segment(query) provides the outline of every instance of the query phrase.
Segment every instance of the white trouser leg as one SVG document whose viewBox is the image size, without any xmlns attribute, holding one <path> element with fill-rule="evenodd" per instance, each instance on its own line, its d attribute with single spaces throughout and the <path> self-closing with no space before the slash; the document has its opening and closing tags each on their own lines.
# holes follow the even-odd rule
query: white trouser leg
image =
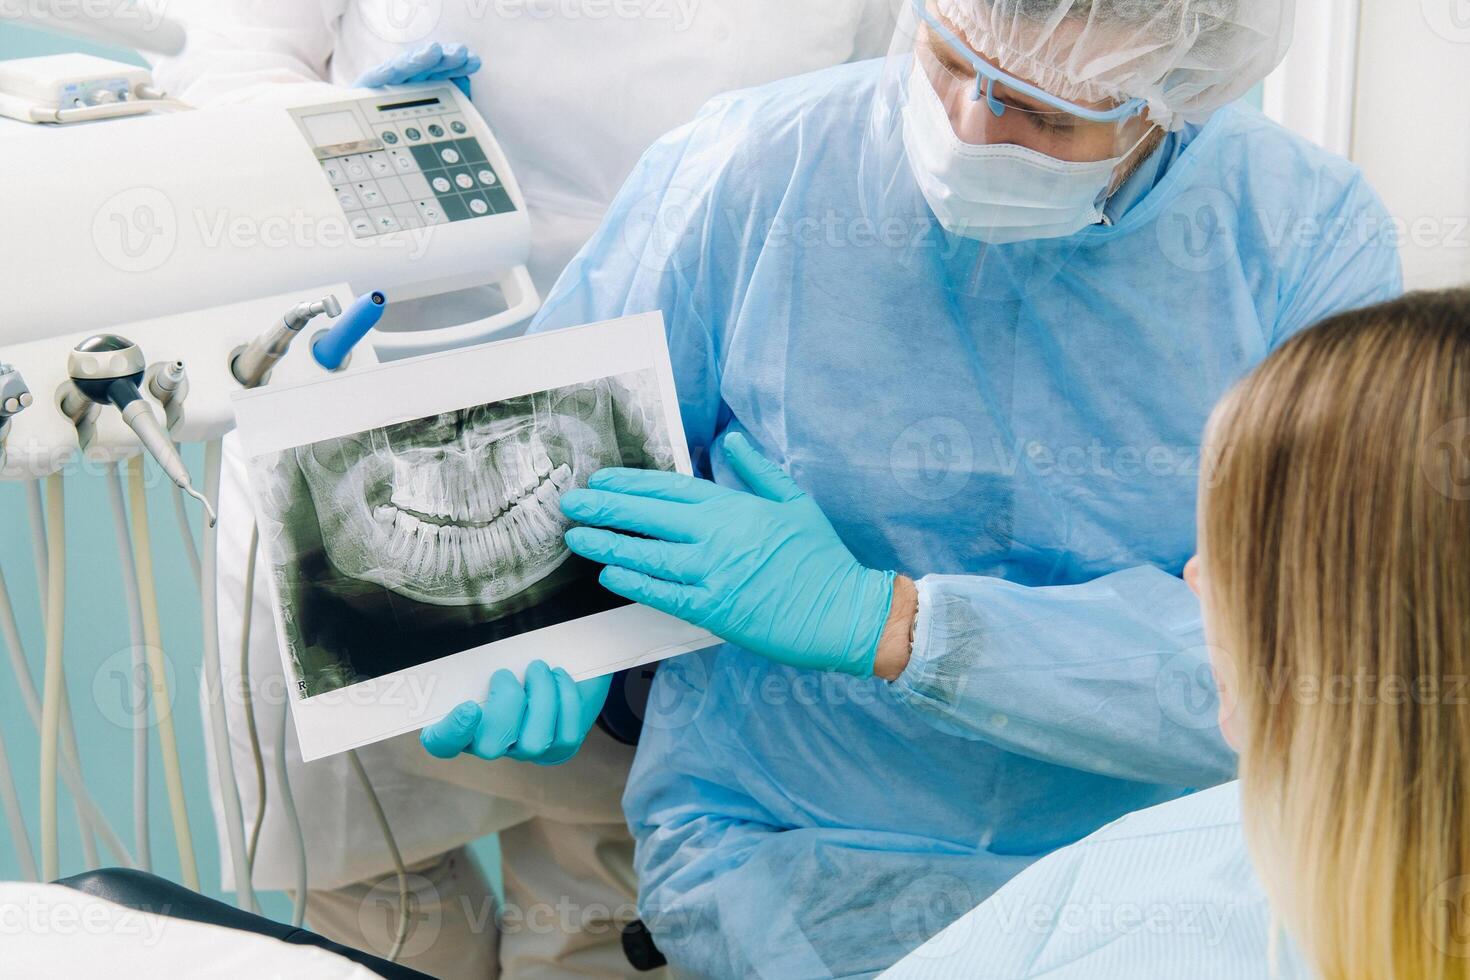
<svg viewBox="0 0 1470 980">
<path fill-rule="evenodd" d="M 433 859 L 409 866 L 410 925 L 399 963 L 416 970 L 446 980 L 495 980 L 499 975 L 499 935 L 496 922 L 496 901 L 489 881 L 467 848 L 459 848 Z M 382 957 L 389 955 L 398 924 L 399 892 L 396 874 L 390 874 L 334 890 L 309 892 L 307 926 L 327 938 Z"/>
<path fill-rule="evenodd" d="M 564 823 L 539 816 L 500 833 L 506 903 L 502 911 L 501 966 L 503 980 L 561 980 L 565 978 L 666 978 L 666 971 L 640 974 L 634 971 L 623 954 L 620 929 L 637 917 L 632 837 L 624 823 Z"/>
</svg>

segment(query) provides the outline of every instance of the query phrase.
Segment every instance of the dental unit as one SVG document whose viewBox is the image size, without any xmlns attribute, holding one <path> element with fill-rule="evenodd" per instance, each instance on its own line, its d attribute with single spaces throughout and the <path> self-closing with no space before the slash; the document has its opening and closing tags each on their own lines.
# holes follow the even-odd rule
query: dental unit
<svg viewBox="0 0 1470 980">
<path fill-rule="evenodd" d="M 220 440 L 234 427 L 233 398 L 265 384 L 292 384 L 508 336 L 541 306 L 528 272 L 529 223 L 523 194 L 491 130 L 464 94 L 450 82 L 423 82 L 368 91 L 315 87 L 278 105 L 239 104 L 191 110 L 153 87 L 147 68 L 68 54 L 0 70 L 0 182 L 17 198 L 46 204 L 9 210 L 0 261 L 7 273 L 6 313 L 0 324 L 0 479 L 27 484 L 46 629 L 46 673 L 35 716 L 42 749 L 40 878 L 52 881 L 60 872 L 57 779 L 77 779 L 63 669 L 67 533 L 63 492 L 78 459 L 105 466 L 140 648 L 135 680 L 147 694 L 135 760 L 146 763 L 149 738 L 157 738 L 183 883 L 200 887 L 178 743 L 201 734 L 173 729 L 144 478 L 144 454 L 208 514 L 198 543 L 187 526 L 186 553 L 199 555 L 206 689 L 214 767 L 225 803 L 222 819 L 241 907 L 254 908 L 250 861 L 225 719 L 219 664 L 215 511 L 222 463 Z M 362 514 L 418 577 L 464 576 L 509 562 L 538 575 L 561 517 L 553 501 L 570 483 L 576 464 L 524 440 L 491 451 L 505 466 L 506 485 L 459 494 L 452 485 L 468 471 L 404 469 L 405 462 L 384 463 L 394 487 Z M 146 773 L 134 783 L 141 843 L 127 850 L 78 785 L 69 795 L 88 821 L 86 863 L 95 864 L 93 837 L 103 840 L 117 865 L 148 867 Z M 143 37 L 98 21 L 77 26 L 92 38 L 175 52 L 183 46 L 183 29 L 165 18 Z M 434 174 L 459 160 L 472 161 L 481 183 L 439 190 Z M 197 484 L 179 447 L 203 444 L 204 474 Z M 478 309 L 469 322 L 444 322 L 434 304 L 448 296 L 454 310 Z M 301 922 L 308 885 L 302 856 L 294 919 Z M 323 315 L 337 323 L 301 344 L 292 343 Z M 390 185 L 407 196 L 389 204 L 381 190 Z M 0 577 L 0 612 L 11 607 Z M 273 239 L 277 229 L 308 229 Z"/>
</svg>

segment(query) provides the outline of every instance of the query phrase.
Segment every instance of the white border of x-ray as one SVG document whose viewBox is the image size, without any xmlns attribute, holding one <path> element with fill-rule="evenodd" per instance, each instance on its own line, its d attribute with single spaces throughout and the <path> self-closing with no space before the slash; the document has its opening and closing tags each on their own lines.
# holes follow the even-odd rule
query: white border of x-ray
<svg viewBox="0 0 1470 980">
<path fill-rule="evenodd" d="M 661 316 L 653 313 L 394 362 L 292 386 L 266 387 L 234 396 L 240 440 L 248 459 L 393 424 L 636 371 L 654 370 L 677 470 L 692 473 Z M 484 700 L 492 673 L 503 666 L 520 676 L 536 658 L 564 668 L 580 680 L 690 652 L 718 642 L 709 633 L 643 606 L 630 605 L 514 636 L 308 699 L 290 699 L 303 758 L 310 761 L 424 727 L 466 700 Z M 281 602 L 273 576 L 268 576 L 283 667 L 294 691 L 295 670 L 280 614 Z M 260 498 L 252 465 L 252 496 L 260 520 Z"/>
</svg>

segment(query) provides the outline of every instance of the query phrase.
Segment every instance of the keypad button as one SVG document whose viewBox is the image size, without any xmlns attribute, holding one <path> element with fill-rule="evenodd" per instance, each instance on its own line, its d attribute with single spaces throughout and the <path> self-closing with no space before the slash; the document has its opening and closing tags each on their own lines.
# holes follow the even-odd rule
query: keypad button
<svg viewBox="0 0 1470 980">
<path fill-rule="evenodd" d="M 425 170 L 432 170 L 441 166 L 433 147 L 429 146 L 419 145 L 410 148 L 414 159 L 420 169 Z"/>
<path fill-rule="evenodd" d="M 464 220 L 473 217 L 467 206 L 462 199 L 456 196 L 442 198 L 440 202 L 448 219 L 452 221 Z"/>
<path fill-rule="evenodd" d="M 361 209 L 363 207 L 352 187 L 342 186 L 333 189 L 338 201 L 344 212 Z"/>
<path fill-rule="evenodd" d="M 477 176 L 481 184 L 485 186 L 494 186 L 497 182 L 497 178 L 492 170 L 486 168 L 478 171 Z"/>
<path fill-rule="evenodd" d="M 391 175 L 395 169 L 385 155 L 374 153 L 365 154 L 365 161 L 369 168 L 370 173 L 375 177 L 382 177 Z"/>
<path fill-rule="evenodd" d="M 444 129 L 436 123 L 427 126 L 427 131 L 431 137 L 436 138 L 436 139 L 444 136 Z"/>
<path fill-rule="evenodd" d="M 391 130 L 386 130 L 381 133 L 381 138 L 384 143 L 388 145 L 393 145 L 399 142 L 399 138 L 397 133 Z"/>
<path fill-rule="evenodd" d="M 465 138 L 454 141 L 458 151 L 465 162 L 472 165 L 486 163 L 487 159 L 483 149 L 475 138 Z"/>
<path fill-rule="evenodd" d="M 357 195 L 363 207 L 370 208 L 384 203 L 384 198 L 376 183 L 361 183 L 356 186 Z"/>
<path fill-rule="evenodd" d="M 428 180 L 422 173 L 415 172 L 404 174 L 400 179 L 406 188 L 410 198 L 414 199 L 427 198 L 433 195 Z"/>
<path fill-rule="evenodd" d="M 415 205 L 426 225 L 434 225 L 446 223 L 448 220 L 441 205 L 436 200 L 416 200 Z"/>
<path fill-rule="evenodd" d="M 404 131 L 405 137 L 410 141 L 419 141 L 422 137 L 420 130 L 414 127 L 407 127 Z"/>
<path fill-rule="evenodd" d="M 488 189 L 483 192 L 490 204 L 493 212 L 497 214 L 512 212 L 517 210 L 503 186 Z"/>
<path fill-rule="evenodd" d="M 457 134 L 464 134 L 468 131 L 466 125 L 461 121 L 456 120 L 451 123 L 451 130 Z"/>
<path fill-rule="evenodd" d="M 414 205 L 410 203 L 399 203 L 392 207 L 393 214 L 401 229 L 411 229 L 425 227 L 425 222 Z"/>
<path fill-rule="evenodd" d="M 469 174 L 461 173 L 456 175 L 455 182 L 460 189 L 467 190 L 474 188 L 474 180 Z"/>
<path fill-rule="evenodd" d="M 488 203 L 482 198 L 468 198 L 468 207 L 477 215 L 485 215 L 490 211 Z"/>
<path fill-rule="evenodd" d="M 354 155 L 343 158 L 343 163 L 347 177 L 352 180 L 359 180 L 367 177 L 369 173 L 366 163 L 361 156 Z"/>
<path fill-rule="evenodd" d="M 401 226 L 397 218 L 389 208 L 375 208 L 368 212 L 374 228 L 379 233 L 388 233 L 401 230 Z"/>
<path fill-rule="evenodd" d="M 348 222 L 354 236 L 358 238 L 371 237 L 376 233 L 372 222 L 368 216 L 360 211 L 356 214 L 348 214 Z"/>
<path fill-rule="evenodd" d="M 321 165 L 324 173 L 333 185 L 340 185 L 346 181 L 346 171 L 340 159 L 332 159 L 330 160 L 322 161 Z"/>
<path fill-rule="evenodd" d="M 453 147 L 447 147 L 440 151 L 440 159 L 447 165 L 452 165 L 460 162 L 460 155 Z"/>
<path fill-rule="evenodd" d="M 436 176 L 430 182 L 433 189 L 438 193 L 449 193 L 452 189 L 452 185 L 448 178 L 441 176 Z"/>
<path fill-rule="evenodd" d="M 378 185 L 383 194 L 384 200 L 390 204 L 398 204 L 410 201 L 410 195 L 402 180 L 396 177 L 387 177 L 379 180 Z"/>
</svg>

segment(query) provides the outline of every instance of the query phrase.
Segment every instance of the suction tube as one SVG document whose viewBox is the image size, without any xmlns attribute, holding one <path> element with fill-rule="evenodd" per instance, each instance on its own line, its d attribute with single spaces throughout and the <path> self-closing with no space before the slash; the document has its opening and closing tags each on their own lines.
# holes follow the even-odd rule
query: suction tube
<svg viewBox="0 0 1470 980">
<path fill-rule="evenodd" d="M 357 298 L 333 327 L 312 343 L 312 354 L 318 364 L 327 370 L 334 371 L 341 367 L 356 344 L 379 322 L 386 307 L 386 296 L 380 291 L 372 291 Z"/>
</svg>

